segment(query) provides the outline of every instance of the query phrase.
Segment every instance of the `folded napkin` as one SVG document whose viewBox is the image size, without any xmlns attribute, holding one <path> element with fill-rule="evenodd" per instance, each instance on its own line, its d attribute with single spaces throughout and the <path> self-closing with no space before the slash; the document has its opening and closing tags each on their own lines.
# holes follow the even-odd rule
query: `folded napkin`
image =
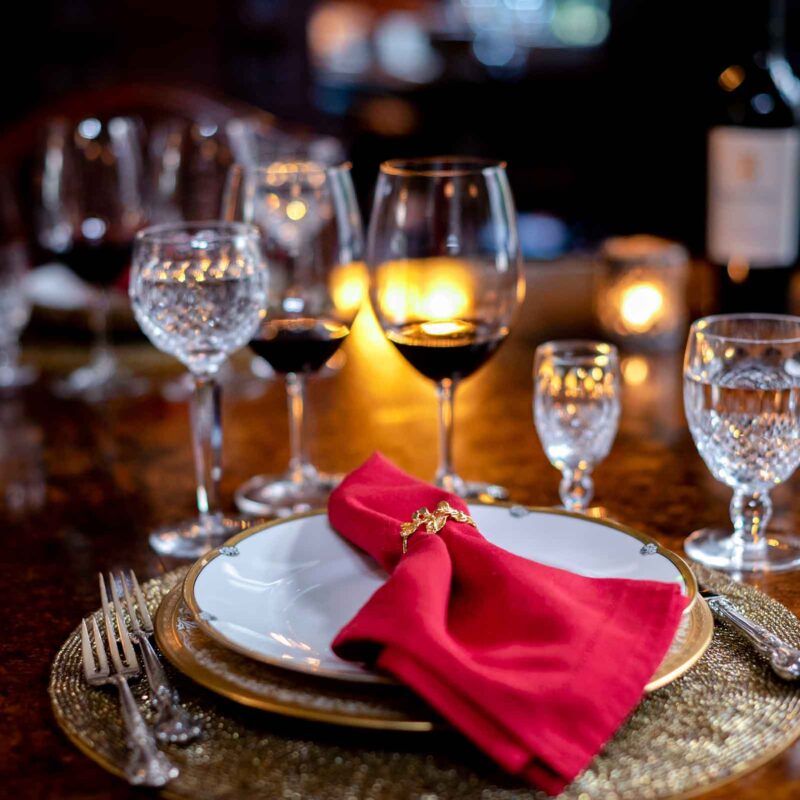
<svg viewBox="0 0 800 800">
<path fill-rule="evenodd" d="M 471 524 L 449 520 L 436 536 L 420 528 L 408 541 L 408 553 L 403 555 L 400 528 L 421 506 L 433 510 L 442 499 L 463 513 L 469 510 L 458 498 L 408 475 L 377 453 L 343 481 L 330 497 L 328 509 L 331 526 L 353 544 L 370 554 L 391 574 L 350 623 L 340 630 L 332 649 L 342 658 L 370 663 L 410 687 L 507 771 L 521 775 L 549 793 L 556 793 L 585 769 L 637 704 L 672 641 L 686 602 L 677 585 L 658 582 L 587 578 L 514 555 L 489 543 Z M 549 536 L 547 530 L 537 529 L 530 535 Z"/>
</svg>

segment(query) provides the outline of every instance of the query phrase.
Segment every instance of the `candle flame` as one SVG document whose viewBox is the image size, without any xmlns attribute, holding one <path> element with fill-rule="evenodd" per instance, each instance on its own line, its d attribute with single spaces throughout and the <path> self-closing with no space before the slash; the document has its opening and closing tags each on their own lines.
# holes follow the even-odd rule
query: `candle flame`
<svg viewBox="0 0 800 800">
<path fill-rule="evenodd" d="M 436 321 L 468 316 L 473 309 L 473 289 L 470 265 L 457 259 L 444 257 L 386 262 L 377 271 L 377 301 L 383 315 L 395 323 L 402 323 L 409 320 L 422 319 Z"/>
<path fill-rule="evenodd" d="M 661 316 L 664 306 L 664 296 L 660 287 L 652 282 L 643 282 L 629 286 L 623 290 L 620 300 L 620 313 L 629 330 L 638 333 L 648 332 Z"/>
</svg>

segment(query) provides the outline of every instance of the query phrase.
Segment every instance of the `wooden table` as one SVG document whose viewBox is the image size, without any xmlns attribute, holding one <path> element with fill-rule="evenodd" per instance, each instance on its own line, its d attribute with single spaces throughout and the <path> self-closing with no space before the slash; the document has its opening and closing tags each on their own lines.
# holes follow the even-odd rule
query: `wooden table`
<svg viewBox="0 0 800 800">
<path fill-rule="evenodd" d="M 142 796 L 80 754 L 61 734 L 51 716 L 46 688 L 52 656 L 85 612 L 98 607 L 96 571 L 132 566 L 144 578 L 173 567 L 149 551 L 145 535 L 152 526 L 193 513 L 193 480 L 187 410 L 153 395 L 94 407 L 53 398 L 43 382 L 17 398 L 0 403 L 0 498 L 5 497 L 0 575 L 6 619 L 0 647 L 0 794 L 7 797 L 114 798 Z M 683 537 L 694 528 L 726 522 L 729 492 L 713 480 L 695 450 L 682 414 L 680 353 L 654 357 L 628 355 L 623 362 L 625 381 L 621 429 L 611 454 L 596 472 L 597 499 L 617 520 L 640 528 L 678 551 Z M 504 483 L 518 502 L 555 505 L 559 476 L 544 457 L 531 420 L 531 364 L 534 346 L 546 338 L 587 332 L 590 291 L 585 272 L 558 269 L 532 272 L 527 303 L 509 340 L 490 364 L 460 388 L 457 400 L 456 459 L 463 476 Z M 362 315 L 346 348 L 347 364 L 337 375 L 314 380 L 310 392 L 309 447 L 318 467 L 346 472 L 378 449 L 414 474 L 430 479 L 437 463 L 434 390 L 383 340 L 370 315 Z M 224 498 L 230 506 L 233 488 L 256 472 L 283 470 L 288 456 L 286 412 L 282 384 L 275 382 L 256 400 L 226 400 Z M 765 766 L 706 797 L 778 800 L 800 796 L 800 748 L 799 744 Z M 31 346 L 27 355 L 51 373 L 70 369 L 86 354 L 67 347 Z M 758 586 L 800 613 L 800 574 L 757 579 Z M 127 360 L 159 379 L 169 373 L 173 365 L 143 343 L 127 349 Z M 800 500 L 790 485 L 774 492 L 778 525 L 790 527 L 800 521 Z"/>
</svg>

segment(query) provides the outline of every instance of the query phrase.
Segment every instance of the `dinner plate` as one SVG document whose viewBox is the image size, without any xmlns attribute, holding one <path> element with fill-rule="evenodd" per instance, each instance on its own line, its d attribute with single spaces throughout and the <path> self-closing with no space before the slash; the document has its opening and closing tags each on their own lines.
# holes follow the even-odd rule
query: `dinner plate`
<svg viewBox="0 0 800 800">
<path fill-rule="evenodd" d="M 399 685 L 374 685 L 361 682 L 330 680 L 291 670 L 278 669 L 245 656 L 211 639 L 201 629 L 183 600 L 181 587 L 177 586 L 162 600 L 155 617 L 155 633 L 160 650 L 177 669 L 195 682 L 219 695 L 246 706 L 289 717 L 351 727 L 420 733 L 447 727 L 446 723 L 428 706 L 407 689 Z M 703 597 L 698 597 L 688 614 L 684 615 L 673 643 L 664 660 L 645 690 L 648 694 L 683 673 L 705 652 L 713 634 L 713 618 Z"/>
<path fill-rule="evenodd" d="M 262 525 L 243 532 L 192 565 L 184 583 L 184 599 L 201 629 L 213 640 L 240 653 L 270 665 L 338 680 L 386 683 L 392 679 L 335 656 L 330 647 L 333 638 L 387 579 L 384 570 L 371 558 L 355 548 L 331 529 L 324 511 L 315 511 Z M 684 561 L 646 536 L 612 522 L 565 511 L 514 506 L 474 504 L 468 507 L 479 529 L 491 542 L 520 556 L 586 576 L 671 582 L 678 585 L 689 600 L 688 610 L 696 602 L 697 590 L 694 576 Z"/>
</svg>

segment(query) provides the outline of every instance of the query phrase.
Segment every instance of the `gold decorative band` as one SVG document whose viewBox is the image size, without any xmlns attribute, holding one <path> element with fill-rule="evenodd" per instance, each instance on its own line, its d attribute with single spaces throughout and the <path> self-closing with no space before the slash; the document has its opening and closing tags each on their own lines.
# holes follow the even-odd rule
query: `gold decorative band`
<svg viewBox="0 0 800 800">
<path fill-rule="evenodd" d="M 424 525 L 427 534 L 437 534 L 450 519 L 477 527 L 472 517 L 461 511 L 452 507 L 447 501 L 441 501 L 432 514 L 426 507 L 421 508 L 414 512 L 411 521 L 402 524 L 400 532 L 402 543 L 402 550 L 403 554 L 407 553 L 409 539 L 417 531 L 420 526 Z"/>
</svg>

